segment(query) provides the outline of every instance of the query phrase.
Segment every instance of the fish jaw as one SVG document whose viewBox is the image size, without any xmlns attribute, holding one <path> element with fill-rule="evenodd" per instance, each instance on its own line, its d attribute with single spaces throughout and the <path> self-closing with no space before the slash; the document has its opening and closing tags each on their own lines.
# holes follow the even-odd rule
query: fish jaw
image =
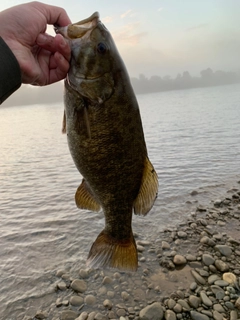
<svg viewBox="0 0 240 320">
<path fill-rule="evenodd" d="M 99 17 L 100 17 L 98 12 L 94 12 L 89 18 L 85 19 L 73 24 L 69 24 L 69 25 L 64 27 L 60 27 L 56 25 L 55 24 L 54 29 L 56 33 L 60 33 L 64 38 L 72 40 L 75 39 L 81 38 L 88 32 L 95 28 L 99 21 Z"/>
</svg>

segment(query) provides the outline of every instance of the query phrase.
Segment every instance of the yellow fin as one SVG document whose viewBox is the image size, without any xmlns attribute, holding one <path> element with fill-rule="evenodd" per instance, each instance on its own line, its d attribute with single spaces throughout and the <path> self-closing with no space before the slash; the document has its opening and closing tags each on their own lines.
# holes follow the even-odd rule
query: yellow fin
<svg viewBox="0 0 240 320">
<path fill-rule="evenodd" d="M 137 197 L 134 202 L 134 213 L 138 215 L 145 215 L 149 212 L 153 205 L 157 197 L 158 191 L 158 177 L 156 172 L 148 157 L 146 157 L 145 164 L 143 172 L 143 176 L 141 186 Z"/>
<path fill-rule="evenodd" d="M 85 179 L 83 179 L 81 184 L 78 188 L 75 195 L 75 201 L 78 208 L 82 209 L 86 209 L 94 211 L 99 211 L 101 208 L 100 204 L 98 203 L 90 189 Z"/>
<path fill-rule="evenodd" d="M 65 134 L 66 132 L 66 115 L 65 110 L 63 116 L 62 129 L 62 133 Z"/>
<path fill-rule="evenodd" d="M 138 266 L 138 256 L 135 241 L 132 233 L 130 238 L 126 240 L 119 240 L 114 238 L 110 236 L 103 230 L 99 235 L 93 244 L 90 250 L 87 261 L 87 266 L 91 268 L 99 268 L 103 267 L 114 268 L 123 271 L 136 271 Z"/>
</svg>

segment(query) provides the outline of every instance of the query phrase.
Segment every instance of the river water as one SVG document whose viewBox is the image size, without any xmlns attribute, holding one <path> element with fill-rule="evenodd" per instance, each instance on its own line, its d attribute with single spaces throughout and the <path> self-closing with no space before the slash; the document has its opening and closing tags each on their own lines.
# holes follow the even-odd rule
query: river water
<svg viewBox="0 0 240 320">
<path fill-rule="evenodd" d="M 36 310 L 43 304 L 47 305 L 55 299 L 54 292 L 56 270 L 64 268 L 74 272 L 85 267 L 86 258 L 92 242 L 103 228 L 104 222 L 102 213 L 95 213 L 77 209 L 74 202 L 74 194 L 81 180 L 81 176 L 76 169 L 69 153 L 65 135 L 61 134 L 63 104 L 40 105 L 0 108 L 0 266 L 0 319 L 23 319 L 26 310 Z M 159 176 L 159 196 L 152 211 L 145 217 L 133 217 L 133 230 L 143 239 L 155 241 L 157 234 L 167 227 L 173 227 L 190 215 L 196 204 L 206 204 L 224 194 L 226 190 L 235 186 L 240 179 L 240 84 L 236 85 L 165 92 L 138 96 L 149 156 Z M 191 191 L 197 191 L 197 195 L 192 196 Z"/>
</svg>

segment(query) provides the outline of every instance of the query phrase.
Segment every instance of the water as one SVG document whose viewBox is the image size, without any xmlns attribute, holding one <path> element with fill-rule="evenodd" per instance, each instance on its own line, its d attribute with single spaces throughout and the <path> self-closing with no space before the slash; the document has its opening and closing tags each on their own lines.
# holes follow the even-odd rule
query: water
<svg viewBox="0 0 240 320">
<path fill-rule="evenodd" d="M 74 202 L 74 194 L 82 178 L 74 167 L 66 142 L 66 136 L 61 134 L 61 126 L 63 105 L 34 105 L 20 107 L 0 108 L 0 222 L 0 306 L 0 319 L 22 319 L 26 313 L 32 314 L 42 306 L 48 306 L 57 299 L 54 293 L 56 270 L 65 268 L 73 272 L 85 267 L 86 258 L 92 242 L 103 228 L 104 222 L 102 213 L 94 213 L 77 209 Z M 224 194 L 227 189 L 235 186 L 240 178 L 239 166 L 240 158 L 240 85 L 227 86 L 167 92 L 138 96 L 150 159 L 159 175 L 159 196 L 153 209 L 145 218 L 133 217 L 133 230 L 138 233 L 140 238 L 155 241 L 158 233 L 165 228 L 177 225 L 183 218 L 188 216 L 197 203 L 206 204 Z M 199 193 L 194 197 L 190 194 L 194 189 Z"/>
</svg>

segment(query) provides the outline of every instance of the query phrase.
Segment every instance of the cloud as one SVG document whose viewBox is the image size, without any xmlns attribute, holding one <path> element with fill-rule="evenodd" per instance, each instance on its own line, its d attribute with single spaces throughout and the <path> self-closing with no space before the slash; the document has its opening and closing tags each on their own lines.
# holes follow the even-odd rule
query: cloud
<svg viewBox="0 0 240 320">
<path fill-rule="evenodd" d="M 209 26 L 209 24 L 205 24 L 207 23 L 203 24 L 200 24 L 186 29 L 185 31 L 189 32 L 205 28 Z"/>
<path fill-rule="evenodd" d="M 120 15 L 122 16 L 120 16 L 122 19 L 129 15 L 132 11 L 131 9 L 127 11 L 124 13 Z"/>
<path fill-rule="evenodd" d="M 159 7 L 157 11 L 160 12 L 164 9 L 161 7 L 160 8 Z"/>
<path fill-rule="evenodd" d="M 113 21 L 113 17 L 111 16 L 107 16 L 102 19 L 100 20 L 104 23 L 111 23 Z"/>
<path fill-rule="evenodd" d="M 125 25 L 120 29 L 114 32 L 113 33 L 113 37 L 117 44 L 118 43 L 131 45 L 133 46 L 141 42 L 141 39 L 145 37 L 149 33 L 145 32 L 138 32 L 140 23 L 138 22 L 134 22 L 136 23 L 133 23 Z"/>
</svg>

